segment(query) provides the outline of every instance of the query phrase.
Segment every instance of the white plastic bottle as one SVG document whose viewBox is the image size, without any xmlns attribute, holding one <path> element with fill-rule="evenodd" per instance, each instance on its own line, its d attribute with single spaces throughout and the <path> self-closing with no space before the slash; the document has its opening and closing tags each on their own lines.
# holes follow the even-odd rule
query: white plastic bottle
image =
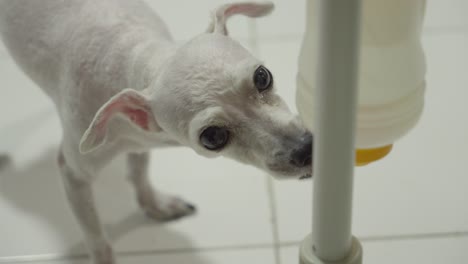
<svg viewBox="0 0 468 264">
<path fill-rule="evenodd" d="M 359 80 L 358 84 L 359 90 L 357 116 L 356 146 L 357 150 L 356 161 L 357 165 L 363 165 L 381 158 L 390 152 L 393 143 L 408 132 L 418 121 L 422 112 L 424 103 L 425 77 L 426 68 L 424 54 L 420 40 L 425 7 L 425 0 L 363 0 L 360 55 Z M 315 71 L 320 65 L 316 65 L 317 57 L 317 27 L 314 23 L 313 15 L 316 10 L 316 0 L 307 0 L 307 23 L 306 30 L 299 59 L 299 70 L 297 78 L 297 104 L 299 112 L 307 127 L 314 131 L 311 111 L 316 88 Z"/>
</svg>

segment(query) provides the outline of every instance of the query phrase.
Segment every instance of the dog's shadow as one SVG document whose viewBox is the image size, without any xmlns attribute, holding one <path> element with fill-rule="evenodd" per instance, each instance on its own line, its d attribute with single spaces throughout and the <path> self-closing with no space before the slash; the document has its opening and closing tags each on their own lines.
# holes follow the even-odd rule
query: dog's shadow
<svg viewBox="0 0 468 264">
<path fill-rule="evenodd" d="M 10 210 L 18 211 L 22 214 L 41 222 L 49 231 L 54 240 L 62 241 L 64 245 L 70 245 L 70 241 L 77 241 L 64 252 L 52 252 L 68 263 L 75 263 L 74 260 L 87 258 L 85 247 L 81 241 L 82 237 L 75 220 L 70 212 L 57 169 L 56 160 L 56 148 L 51 148 L 23 168 L 15 168 L 14 164 L 3 165 L 0 171 L 0 202 L 5 203 Z M 158 227 L 158 233 L 162 237 L 172 239 L 171 244 L 180 245 L 181 250 L 194 248 L 193 243 L 185 236 L 172 230 L 163 223 L 157 223 L 148 218 L 140 211 L 135 209 L 135 212 L 113 223 L 105 225 L 107 234 L 112 243 L 122 239 L 134 230 L 146 225 L 154 225 Z M 190 254 L 190 263 L 201 264 L 212 263 L 197 254 Z M 117 252 L 117 258 L 137 255 L 139 251 L 122 251 Z M 116 195 L 112 199 L 115 204 L 125 203 L 122 199 L 129 199 L 124 195 Z M 17 233 L 23 237 L 16 241 L 26 241 L 30 239 L 25 231 Z M 11 229 L 18 228 L 18 226 L 4 226 L 0 228 Z M 139 252 L 148 255 L 157 251 L 143 251 Z M 112 174 L 112 169 L 106 171 Z"/>
</svg>

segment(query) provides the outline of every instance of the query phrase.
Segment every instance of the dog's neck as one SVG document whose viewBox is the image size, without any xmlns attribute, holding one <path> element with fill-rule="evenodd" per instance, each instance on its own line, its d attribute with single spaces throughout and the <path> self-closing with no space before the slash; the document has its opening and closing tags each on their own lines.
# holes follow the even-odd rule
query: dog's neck
<svg viewBox="0 0 468 264">
<path fill-rule="evenodd" d="M 71 59 L 74 66 L 79 74 L 77 76 L 79 80 L 89 80 L 88 86 L 92 86 L 109 85 L 112 94 L 126 88 L 131 88 L 137 90 L 143 90 L 158 76 L 165 62 L 175 51 L 176 47 L 175 43 L 166 28 L 162 27 L 158 29 L 149 28 L 149 25 L 132 25 L 119 26 L 115 29 L 99 28 L 100 29 L 85 30 L 74 38 L 74 42 L 71 45 L 75 47 L 76 52 Z M 81 37 L 86 34 L 92 36 L 88 38 Z M 82 65 L 90 65 L 90 67 L 84 67 Z"/>
<path fill-rule="evenodd" d="M 175 43 L 171 40 L 164 39 L 166 40 L 160 40 L 150 41 L 147 43 L 137 44 L 132 47 L 125 57 L 127 61 L 122 65 L 125 65 L 126 87 L 123 88 L 129 87 L 138 90 L 146 89 L 159 75 L 166 61 L 175 53 L 176 47 Z"/>
</svg>

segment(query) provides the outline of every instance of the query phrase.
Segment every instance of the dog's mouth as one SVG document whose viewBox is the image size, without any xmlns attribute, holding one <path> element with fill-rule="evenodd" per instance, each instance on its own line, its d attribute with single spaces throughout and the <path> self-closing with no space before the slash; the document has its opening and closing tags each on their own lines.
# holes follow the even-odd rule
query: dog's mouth
<svg viewBox="0 0 468 264">
<path fill-rule="evenodd" d="M 281 166 L 281 164 L 279 163 L 271 163 L 273 164 L 269 164 L 267 168 L 269 172 L 281 179 L 293 179 L 304 180 L 312 178 L 312 168 L 300 168 Z"/>
</svg>

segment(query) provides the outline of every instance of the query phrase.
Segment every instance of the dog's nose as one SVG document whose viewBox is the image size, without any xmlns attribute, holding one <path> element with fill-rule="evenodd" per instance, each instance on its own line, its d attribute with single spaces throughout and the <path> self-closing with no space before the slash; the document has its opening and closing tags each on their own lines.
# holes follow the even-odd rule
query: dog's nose
<svg viewBox="0 0 468 264">
<path fill-rule="evenodd" d="M 312 161 L 312 152 L 313 138 L 312 134 L 308 133 L 302 138 L 301 143 L 301 147 L 293 151 L 291 155 L 291 159 L 290 160 L 292 164 L 298 167 L 303 167 L 311 165 Z"/>
</svg>

